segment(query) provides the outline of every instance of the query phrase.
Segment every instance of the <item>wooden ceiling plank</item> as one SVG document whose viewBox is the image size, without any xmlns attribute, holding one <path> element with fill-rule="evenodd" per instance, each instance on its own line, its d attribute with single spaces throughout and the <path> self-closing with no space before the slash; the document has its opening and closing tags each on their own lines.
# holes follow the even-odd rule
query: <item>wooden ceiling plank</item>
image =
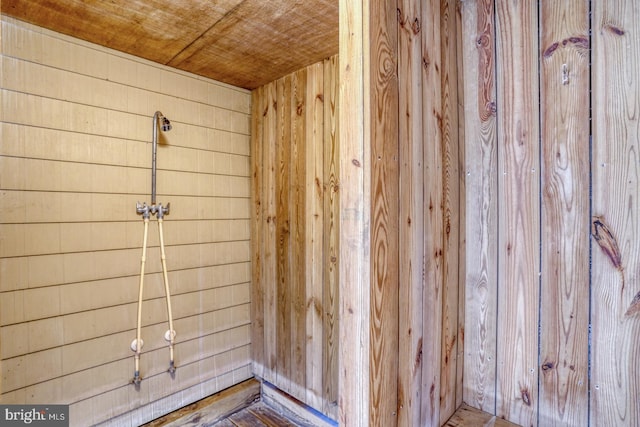
<svg viewBox="0 0 640 427">
<path fill-rule="evenodd" d="M 299 2 L 263 2 L 252 0 L 245 0 L 242 4 L 214 25 L 187 49 L 171 61 L 169 65 L 201 75 L 211 68 L 216 66 L 218 75 L 225 75 L 224 79 L 232 84 L 251 89 L 332 55 L 338 52 L 338 32 L 337 1 Z"/>
<path fill-rule="evenodd" d="M 146 59 L 247 89 L 252 89 L 338 53 L 338 0 L 221 0 L 214 2 L 206 0 L 176 0 L 169 2 L 158 0 L 3 0 L 1 4 L 2 13 L 41 27 Z"/>
</svg>

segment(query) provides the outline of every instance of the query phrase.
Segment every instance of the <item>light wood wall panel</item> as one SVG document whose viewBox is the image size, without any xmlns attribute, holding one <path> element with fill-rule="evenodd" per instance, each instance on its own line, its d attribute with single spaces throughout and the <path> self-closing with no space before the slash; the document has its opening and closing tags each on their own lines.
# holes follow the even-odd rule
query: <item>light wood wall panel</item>
<svg viewBox="0 0 640 427">
<path fill-rule="evenodd" d="M 370 112 L 370 56 L 368 37 L 370 25 L 368 12 L 369 4 L 368 0 L 339 0 L 339 93 L 338 102 L 340 114 L 339 140 L 340 144 L 340 160 L 339 174 L 342 185 L 340 193 L 340 250 L 339 279 L 340 283 L 339 336 L 339 424 L 347 426 L 368 426 L 370 411 L 370 297 L 370 269 L 371 257 L 369 236 L 371 192 L 370 183 L 370 139 L 369 134 Z"/>
<path fill-rule="evenodd" d="M 324 239 L 325 219 L 325 205 L 325 191 L 328 195 L 331 190 L 324 185 L 325 168 L 324 157 L 326 151 L 324 118 L 326 109 L 324 107 L 325 87 L 324 76 L 325 64 L 321 62 L 306 68 L 306 86 L 299 89 L 306 91 L 305 96 L 311 107 L 304 110 L 305 134 L 301 146 L 309 145 L 310 155 L 305 156 L 305 164 L 301 178 L 304 182 L 305 205 L 309 211 L 304 212 L 301 219 L 305 225 L 305 263 L 307 267 L 305 281 L 305 294 L 310 296 L 311 304 L 314 310 L 305 310 L 307 335 L 314 337 L 322 336 L 322 339 L 315 340 L 304 348 L 306 364 L 305 368 L 306 394 L 313 407 L 322 407 L 323 403 L 321 398 L 324 385 L 323 376 L 324 358 L 324 349 L 331 346 L 331 331 L 329 330 L 325 339 L 323 314 L 325 285 L 324 281 L 325 263 L 331 267 L 330 239 Z M 328 231 L 333 228 L 330 214 L 326 219 Z M 331 295 L 328 291 L 327 300 L 331 308 Z M 331 136 L 329 132 L 327 140 L 330 148 Z M 324 253 L 325 245 L 328 251 L 325 259 Z M 327 282 L 330 282 L 331 275 L 327 275 Z M 329 103 L 331 97 L 329 92 L 327 98 Z M 329 383 L 334 372 L 329 375 Z M 325 347 L 324 342 L 328 343 Z"/>
<path fill-rule="evenodd" d="M 371 257 L 370 272 L 370 317 L 369 398 L 371 403 L 369 409 L 369 424 L 379 426 L 393 425 L 397 420 L 398 332 L 398 294 L 399 290 L 398 245 L 398 209 L 399 205 L 398 180 L 399 171 L 398 132 L 397 16 L 397 11 L 392 2 L 372 1 L 370 5 L 369 47 L 371 64 L 369 70 L 370 91 L 369 104 L 371 122 L 369 127 L 371 149 L 369 161 L 371 166 L 371 183 L 370 226 L 369 233 Z"/>
<path fill-rule="evenodd" d="M 253 208 L 255 235 L 253 249 L 253 274 L 256 285 L 253 290 L 255 317 L 258 321 L 254 326 L 254 372 L 268 382 L 331 417 L 337 418 L 337 318 L 338 286 L 337 277 L 339 230 L 337 221 L 339 184 L 337 168 L 338 160 L 336 101 L 337 85 L 337 58 L 330 58 L 320 63 L 314 64 L 254 90 L 252 94 L 254 109 L 252 142 L 254 179 Z"/>
<path fill-rule="evenodd" d="M 440 424 L 445 423 L 453 414 L 457 408 L 457 397 L 462 386 L 461 378 L 458 374 L 458 368 L 462 361 L 458 360 L 459 348 L 463 346 L 463 341 L 459 333 L 459 274 L 460 268 L 459 249 L 461 228 L 460 209 L 459 119 L 458 70 L 457 52 L 458 48 L 458 9 L 456 1 L 443 1 L 441 5 L 440 28 L 442 32 L 441 37 L 442 75 L 440 84 L 442 88 L 442 156 L 441 160 L 442 176 L 442 248 L 443 252 L 442 305 L 442 315 L 440 393 Z"/>
<path fill-rule="evenodd" d="M 541 4 L 540 25 L 541 29 L 540 44 L 541 151 L 542 169 L 541 194 L 541 243 L 540 380 L 539 424 L 544 425 L 587 426 L 588 333 L 589 309 L 584 302 L 589 300 L 589 267 L 589 152 L 586 145 L 589 140 L 589 3 L 583 0 L 564 2 L 546 2 Z"/>
<path fill-rule="evenodd" d="M 403 195 L 399 201 L 399 307 L 399 352 L 402 356 L 398 368 L 398 425 L 416 425 L 420 423 L 423 356 L 423 320 L 422 316 L 423 300 L 424 226 L 423 215 L 424 157 L 422 113 L 422 92 L 415 89 L 421 87 L 422 77 L 422 43 L 421 24 L 422 20 L 420 3 L 415 1 L 403 1 L 399 3 L 398 50 L 398 68 L 404 72 L 399 77 L 398 131 L 400 164 L 399 193 Z"/>
<path fill-rule="evenodd" d="M 592 341 L 590 391 L 591 399 L 589 418 L 591 425 L 608 425 L 631 426 L 640 424 L 640 406 L 637 401 L 640 394 L 640 368 L 637 362 L 640 357 L 640 316 L 637 307 L 640 291 L 639 273 L 640 269 L 640 191 L 639 178 L 640 174 L 638 120 L 638 107 L 640 100 L 640 89 L 637 70 L 640 65 L 640 9 L 638 4 L 630 1 L 618 0 L 592 4 L 592 68 L 591 72 L 593 120 L 592 183 L 592 256 L 591 307 Z"/>
<path fill-rule="evenodd" d="M 422 60 L 422 116 L 423 128 L 420 142 L 423 146 L 424 164 L 423 198 L 421 202 L 422 219 L 424 223 L 424 258 L 423 305 L 420 311 L 423 321 L 423 364 L 421 397 L 421 416 L 420 425 L 438 425 L 440 421 L 441 374 L 442 366 L 443 297 L 445 292 L 444 286 L 444 262 L 443 239 L 444 233 L 443 220 L 444 209 L 443 130 L 443 89 L 442 85 L 443 73 L 443 35 L 440 27 L 442 15 L 441 0 L 430 0 L 422 4 L 421 14 Z"/>
<path fill-rule="evenodd" d="M 293 348 L 296 344 L 292 337 L 296 333 L 290 320 L 294 309 L 292 305 L 293 287 L 297 282 L 292 280 L 296 270 L 305 268 L 305 266 L 296 264 L 292 258 L 293 249 L 291 245 L 291 239 L 298 231 L 291 216 L 290 206 L 296 203 L 295 192 L 292 188 L 291 173 L 295 166 L 291 161 L 292 149 L 292 121 L 291 85 L 292 75 L 288 75 L 276 81 L 276 113 L 277 117 L 276 128 L 277 135 L 276 144 L 275 194 L 276 208 L 276 322 L 274 326 L 276 331 L 276 378 L 274 383 L 283 390 L 293 394 L 291 373 L 292 369 L 291 353 Z"/>
<path fill-rule="evenodd" d="M 638 5 L 627 1 L 596 2 L 575 1 L 527 3 L 471 1 L 462 3 L 464 22 L 463 70 L 465 77 L 466 237 L 466 327 L 464 394 L 467 403 L 522 425 L 636 425 L 640 416 L 637 399 L 640 376 L 637 366 L 639 322 L 634 304 L 640 299 L 634 277 L 638 258 L 637 229 L 638 211 L 636 106 L 639 92 L 633 76 L 640 50 L 637 35 Z M 482 214 L 473 219 L 469 213 L 474 210 Z M 493 81 L 498 93 L 493 95 Z"/>
<path fill-rule="evenodd" d="M 323 62 L 323 71 L 324 93 L 322 99 L 324 107 L 323 124 L 324 156 L 323 183 L 324 195 L 323 202 L 324 214 L 323 231 L 326 238 L 323 238 L 323 253 L 326 258 L 323 267 L 322 317 L 323 321 L 323 349 L 322 372 L 323 395 L 326 396 L 324 404 L 324 413 L 337 413 L 336 402 L 338 402 L 338 388 L 339 334 L 339 284 L 340 216 L 341 212 L 340 201 L 340 158 L 338 104 L 338 87 L 339 79 L 338 56 L 336 55 Z"/>
<path fill-rule="evenodd" d="M 465 129 L 465 207 L 467 212 L 466 221 L 466 274 L 465 325 L 464 389 L 463 400 L 470 405 L 490 413 L 495 413 L 495 381 L 497 297 L 497 247 L 495 238 L 497 231 L 497 144 L 495 65 L 495 35 L 494 4 L 492 0 L 465 3 L 462 10 L 464 28 L 472 34 L 464 33 L 463 42 L 464 117 Z"/>
<path fill-rule="evenodd" d="M 0 211 L 0 402 L 5 403 L 70 404 L 71 425 L 90 425 L 106 422 L 116 425 L 138 425 L 251 377 L 250 332 L 251 275 L 250 218 L 250 92 L 153 64 L 4 17 L 1 22 Z M 150 184 L 152 115 L 158 109 L 174 123 L 171 133 L 159 133 L 158 162 L 158 200 L 172 205 L 164 225 L 167 258 L 177 339 L 175 379 L 166 374 L 168 351 L 162 335 L 166 329 L 166 312 L 155 223 L 151 225 L 145 283 L 142 336 L 146 343 L 141 358 L 142 385 L 138 392 L 130 385 L 134 367 L 130 344 L 135 335 L 138 280 L 142 239 L 142 222 L 135 211 L 135 201 L 149 201 Z"/>
<path fill-rule="evenodd" d="M 537 425 L 538 369 L 538 312 L 535 308 L 539 299 L 539 273 L 540 269 L 539 250 L 539 183 L 540 179 L 539 144 L 537 4 L 529 2 L 523 3 L 497 2 L 496 7 L 496 57 L 498 120 L 498 256 L 498 289 L 496 410 L 498 415 L 522 425 Z"/>
<path fill-rule="evenodd" d="M 456 24 L 456 41 L 457 91 L 457 118 L 458 144 L 457 149 L 459 186 L 458 190 L 459 216 L 457 224 L 458 232 L 458 284 L 457 288 L 458 296 L 457 342 L 456 379 L 456 408 L 460 409 L 463 405 L 464 389 L 463 385 L 464 375 L 464 354 L 466 297 L 464 285 L 464 279 L 466 275 L 466 223 L 467 219 L 466 196 L 466 179 L 465 175 L 466 155 L 464 148 L 465 134 L 465 123 L 464 78 L 463 63 L 464 59 L 462 30 L 463 26 L 462 5 L 458 2 L 456 6 L 455 20 Z"/>
</svg>

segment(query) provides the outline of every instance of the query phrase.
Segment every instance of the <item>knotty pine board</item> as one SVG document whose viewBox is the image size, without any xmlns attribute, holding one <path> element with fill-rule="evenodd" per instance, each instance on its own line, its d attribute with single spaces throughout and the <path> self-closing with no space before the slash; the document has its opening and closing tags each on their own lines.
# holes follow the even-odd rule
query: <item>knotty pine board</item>
<svg viewBox="0 0 640 427">
<path fill-rule="evenodd" d="M 440 28 L 441 20 L 441 2 L 437 0 L 423 1 L 421 13 L 422 69 L 422 135 L 424 172 L 422 218 L 424 222 L 424 276 L 422 317 L 423 321 L 423 358 L 420 425 L 436 425 L 440 423 L 440 403 L 442 326 L 444 270 L 443 245 L 443 179 L 442 158 L 443 160 L 442 103 L 443 96 L 442 87 L 442 41 Z"/>
<path fill-rule="evenodd" d="M 540 8 L 540 89 L 542 178 L 541 183 L 541 225 L 540 374 L 540 399 L 538 408 L 540 425 L 587 426 L 588 404 L 588 358 L 589 294 L 589 204 L 589 29 L 588 2 L 584 0 L 572 0 L 565 2 L 543 2 Z"/>
<path fill-rule="evenodd" d="M 263 166 L 264 193 L 262 197 L 265 202 L 262 226 L 264 230 L 264 248 L 265 252 L 262 271 L 264 275 L 263 285 L 264 329 L 264 342 L 254 341 L 254 345 L 263 345 L 265 357 L 264 364 L 265 374 L 264 379 L 276 383 L 277 361 L 277 337 L 276 333 L 277 313 L 276 307 L 277 301 L 277 233 L 276 217 L 277 211 L 276 193 L 277 147 L 277 86 L 275 81 L 266 85 L 264 95 L 266 100 L 264 114 Z"/>
<path fill-rule="evenodd" d="M 498 121 L 498 274 L 497 389 L 496 415 L 525 426 L 537 425 L 538 355 L 539 246 L 539 149 L 537 4 L 528 2 L 496 2 L 497 52 L 496 58 Z"/>
<path fill-rule="evenodd" d="M 323 127 L 324 142 L 323 175 L 324 194 L 323 205 L 324 222 L 323 227 L 323 251 L 324 261 L 322 303 L 323 333 L 323 362 L 322 369 L 324 406 L 324 413 L 334 419 L 338 418 L 337 406 L 338 400 L 339 316 L 339 302 L 340 290 L 339 286 L 340 216 L 340 191 L 339 166 L 340 154 L 338 108 L 338 82 L 339 76 L 338 57 L 334 56 L 324 61 L 323 67 L 324 79 L 323 108 L 324 106 Z"/>
<path fill-rule="evenodd" d="M 399 106 L 399 150 L 400 162 L 399 193 L 401 194 L 399 208 L 399 306 L 399 354 L 403 354 L 398 373 L 398 425 L 416 425 L 420 424 L 423 354 L 423 298 L 424 228 L 423 214 L 424 204 L 423 186 L 424 181 L 423 154 L 422 95 L 416 88 L 421 86 L 422 73 L 421 38 L 421 27 L 420 2 L 415 0 L 402 0 L 398 6 L 399 24 L 398 28 Z"/>
<path fill-rule="evenodd" d="M 292 264 L 291 253 L 291 224 L 292 220 L 289 205 L 291 201 L 291 157 L 292 153 L 291 122 L 291 87 L 292 75 L 287 75 L 276 82 L 277 91 L 276 152 L 276 214 L 275 218 L 276 226 L 276 270 L 277 274 L 276 291 L 276 322 L 275 326 L 276 332 L 276 384 L 287 392 L 291 392 L 292 348 L 292 326 L 291 322 L 292 302 L 292 270 L 300 266 Z"/>
<path fill-rule="evenodd" d="M 370 2 L 371 27 L 369 33 L 371 60 L 370 75 L 371 89 L 370 96 L 371 120 L 370 124 L 371 152 L 368 161 L 371 165 L 371 215 L 370 240 L 372 257 L 370 267 L 371 286 L 370 325 L 370 357 L 369 361 L 370 393 L 370 409 L 369 422 L 373 425 L 392 425 L 396 422 L 398 351 L 398 199 L 398 101 L 397 70 L 393 66 L 397 53 L 397 11 L 394 5 L 386 2 Z"/>
<path fill-rule="evenodd" d="M 458 232 L 458 281 L 457 285 L 458 293 L 458 317 L 457 321 L 458 337 L 456 368 L 456 407 L 460 408 L 463 403 L 464 387 L 464 351 L 465 329 L 465 305 L 466 295 L 465 291 L 466 263 L 466 217 L 467 213 L 466 204 L 466 183 L 464 170 L 466 162 L 465 144 L 464 79 L 463 30 L 462 3 L 456 2 L 456 42 L 455 61 L 458 68 L 457 89 L 457 102 L 458 158 L 459 208 L 457 226 Z"/>
<path fill-rule="evenodd" d="M 640 231 L 638 219 L 640 215 L 640 195 L 638 179 L 640 175 L 638 121 L 640 98 L 638 71 L 640 64 L 640 36 L 639 32 L 640 10 L 636 2 L 621 0 L 592 3 L 592 113 L 593 117 L 592 180 L 592 262 L 591 319 L 592 323 L 591 388 L 590 421 L 592 425 L 636 426 L 640 424 L 640 406 L 637 401 L 640 394 L 640 314 L 627 314 L 631 302 L 640 290 L 638 275 L 640 268 Z"/>
<path fill-rule="evenodd" d="M 289 220 L 288 229 L 290 253 L 288 271 L 290 278 L 290 294 L 289 311 L 291 318 L 291 340 L 290 393 L 299 399 L 304 398 L 306 383 L 306 336 L 307 298 L 312 299 L 313 293 L 307 297 L 306 288 L 307 270 L 313 268 L 313 264 L 307 264 L 306 252 L 313 249 L 307 246 L 306 237 L 306 223 L 311 220 L 308 214 L 312 208 L 306 204 L 306 179 L 307 175 L 315 173 L 313 169 L 307 169 L 305 161 L 307 143 L 306 136 L 306 78 L 307 72 L 306 68 L 297 71 L 292 74 L 291 88 L 290 94 L 291 100 L 289 113 L 291 117 L 291 134 L 289 197 Z M 312 305 L 309 309 L 316 309 Z"/>
<path fill-rule="evenodd" d="M 306 401 L 311 402 L 312 407 L 323 408 L 323 350 L 326 344 L 323 335 L 323 322 L 324 264 L 328 261 L 323 254 L 324 244 L 324 152 L 324 62 L 319 62 L 306 68 L 306 86 L 300 89 L 305 91 L 305 101 L 304 120 L 306 124 L 303 145 L 305 156 L 304 177 L 306 210 L 304 214 L 305 240 L 305 257 L 306 275 L 305 282 L 307 299 L 304 303 L 306 319 L 306 339 L 311 341 L 305 347 L 306 356 L 305 378 L 306 386 Z"/>
<path fill-rule="evenodd" d="M 251 164 L 252 176 L 252 219 L 251 226 L 252 248 L 252 308 L 251 312 L 252 326 L 252 340 L 262 343 L 264 342 L 264 282 L 263 265 L 265 254 L 265 249 L 263 243 L 265 226 L 263 228 L 263 206 L 264 182 L 262 170 L 263 166 L 263 139 L 264 118 L 263 113 L 269 107 L 264 105 L 267 98 L 264 96 L 265 88 L 261 87 L 252 92 Z M 260 378 L 264 378 L 265 352 L 264 345 L 252 345 L 253 371 Z"/>
<path fill-rule="evenodd" d="M 442 217 L 443 280 L 442 289 L 443 293 L 442 318 L 440 393 L 440 424 L 444 423 L 455 411 L 457 407 L 456 397 L 458 386 L 457 364 L 458 347 L 462 345 L 462 338 L 459 334 L 458 322 L 459 286 L 459 260 L 460 184 L 458 114 L 458 100 L 457 35 L 456 0 L 443 0 L 441 4 L 441 13 L 440 17 L 442 68 L 441 82 L 442 92 L 442 116 L 441 120 L 442 132 L 442 200 L 443 204 Z"/>
<path fill-rule="evenodd" d="M 369 418 L 369 353 L 370 305 L 370 272 L 369 267 L 372 257 L 368 235 L 371 196 L 370 179 L 370 142 L 368 136 L 370 115 L 369 92 L 370 88 L 369 75 L 370 57 L 368 45 L 369 23 L 368 12 L 364 9 L 369 3 L 361 0 L 339 0 L 340 47 L 339 58 L 339 100 L 340 118 L 339 133 L 341 162 L 339 170 L 341 186 L 340 197 L 340 266 L 339 270 L 340 288 L 339 333 L 340 349 L 339 376 L 340 388 L 339 425 L 367 426 Z"/>
</svg>

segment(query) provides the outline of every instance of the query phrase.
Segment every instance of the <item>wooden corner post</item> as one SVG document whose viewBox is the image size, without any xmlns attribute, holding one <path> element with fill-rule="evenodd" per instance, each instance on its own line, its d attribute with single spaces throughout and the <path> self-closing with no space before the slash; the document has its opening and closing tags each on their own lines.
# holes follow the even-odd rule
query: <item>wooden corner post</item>
<svg viewBox="0 0 640 427">
<path fill-rule="evenodd" d="M 397 42 L 397 12 L 395 4 L 381 0 L 340 0 L 340 89 L 339 100 L 340 122 L 341 241 L 340 248 L 340 365 L 339 422 L 345 426 L 392 426 L 397 424 L 398 323 L 398 119 Z"/>
<path fill-rule="evenodd" d="M 366 26 L 364 12 L 367 1 L 340 0 L 339 9 L 340 30 L 339 73 L 340 88 L 339 94 L 341 158 L 340 166 L 341 200 L 340 226 L 341 230 L 340 262 L 340 316 L 339 409 L 339 424 L 345 426 L 367 426 L 369 407 L 369 333 L 370 320 L 369 269 L 370 255 L 368 230 L 370 222 L 369 210 L 365 208 L 370 204 L 370 169 L 368 161 L 370 143 L 365 120 L 368 121 L 368 108 L 364 68 L 370 58 L 365 58 L 364 33 Z"/>
</svg>

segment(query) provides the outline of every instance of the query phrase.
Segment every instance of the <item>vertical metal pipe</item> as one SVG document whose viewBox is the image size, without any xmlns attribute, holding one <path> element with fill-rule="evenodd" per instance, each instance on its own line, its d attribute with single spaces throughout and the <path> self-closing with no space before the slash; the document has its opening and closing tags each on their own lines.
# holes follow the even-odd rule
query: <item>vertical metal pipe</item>
<svg viewBox="0 0 640 427">
<path fill-rule="evenodd" d="M 156 168 L 157 146 L 157 124 L 158 116 L 161 115 L 160 111 L 155 111 L 153 118 L 153 128 L 152 153 L 152 171 L 151 194 L 151 205 L 155 207 L 156 199 Z"/>
</svg>

